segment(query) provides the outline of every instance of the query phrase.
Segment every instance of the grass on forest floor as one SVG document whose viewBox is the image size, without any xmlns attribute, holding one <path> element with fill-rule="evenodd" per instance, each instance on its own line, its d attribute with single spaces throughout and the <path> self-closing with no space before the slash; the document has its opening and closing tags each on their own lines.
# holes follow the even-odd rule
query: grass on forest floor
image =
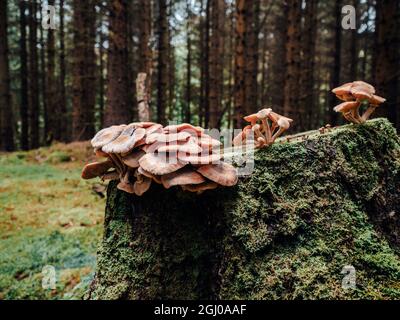
<svg viewBox="0 0 400 320">
<path fill-rule="evenodd" d="M 106 190 L 99 180 L 84 181 L 80 177 L 81 169 L 92 155 L 92 150 L 88 142 L 76 142 L 69 144 L 57 143 L 50 147 L 24 152 L 0 154 L 0 299 L 62 299 L 81 298 L 93 277 L 95 269 L 96 250 L 102 233 L 103 217 L 105 200 L 100 195 Z M 42 289 L 43 269 L 47 265 L 54 266 L 56 273 L 56 289 Z"/>
</svg>

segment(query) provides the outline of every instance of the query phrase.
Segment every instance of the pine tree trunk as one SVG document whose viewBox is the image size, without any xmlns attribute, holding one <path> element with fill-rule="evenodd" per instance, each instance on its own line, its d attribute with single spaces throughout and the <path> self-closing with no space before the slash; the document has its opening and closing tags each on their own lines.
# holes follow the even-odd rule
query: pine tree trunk
<svg viewBox="0 0 400 320">
<path fill-rule="evenodd" d="M 376 1 L 376 23 L 375 46 L 374 50 L 375 58 L 375 81 L 377 93 L 387 99 L 387 101 L 383 108 L 378 108 L 376 115 L 388 117 L 391 122 L 400 130 L 400 111 L 398 110 L 399 92 L 399 76 L 400 60 L 399 56 L 400 44 L 400 37 L 399 33 L 400 25 L 399 19 L 400 13 L 400 6 L 398 1 L 394 0 Z"/>
<path fill-rule="evenodd" d="M 55 72 L 55 30 L 51 29 L 48 29 L 47 44 L 46 42 L 47 60 L 46 85 L 47 93 L 47 112 L 49 120 L 48 134 L 50 134 L 56 141 L 60 141 L 62 133 L 61 123 L 61 119 L 60 115 L 62 114 L 59 103 L 57 102 L 57 98 Z M 55 2 L 54 0 L 49 0 L 47 4 L 54 6 Z"/>
<path fill-rule="evenodd" d="M 246 27 L 245 20 L 246 0 L 236 0 L 236 21 L 235 36 L 236 40 L 235 57 L 235 64 L 234 81 L 235 85 L 234 96 L 234 105 L 235 115 L 234 128 L 239 128 L 243 127 L 244 122 L 243 118 L 247 113 L 245 102 L 245 39 Z"/>
<path fill-rule="evenodd" d="M 94 49 L 95 39 L 95 11 L 94 0 L 83 1 L 73 0 L 73 7 L 74 48 L 72 55 L 73 62 L 72 83 L 73 98 L 72 96 L 73 113 L 72 140 L 78 141 L 91 139 L 95 133 L 94 126 L 94 116 L 96 77 L 95 68 L 96 70 L 96 62 Z"/>
<path fill-rule="evenodd" d="M 40 144 L 39 119 L 39 72 L 37 44 L 37 4 L 36 0 L 29 1 L 29 73 L 29 114 L 28 112 L 29 120 L 29 126 L 30 130 L 29 135 L 29 141 L 30 148 L 38 148 Z"/>
<path fill-rule="evenodd" d="M 317 10 L 318 0 L 306 0 L 305 19 L 305 25 L 302 38 L 303 54 L 301 76 L 301 91 L 299 107 L 304 111 L 304 115 L 303 120 L 305 125 L 304 129 L 309 129 L 313 128 L 312 120 L 314 109 L 314 77 L 315 55 L 316 37 L 317 31 Z"/>
<path fill-rule="evenodd" d="M 166 122 L 166 116 L 165 114 L 167 106 L 168 80 L 168 30 L 167 9 L 167 5 L 166 0 L 160 0 L 159 3 L 158 30 L 158 63 L 157 70 L 158 68 L 157 81 L 157 119 L 158 123 L 165 124 Z"/>
<path fill-rule="evenodd" d="M 65 51 L 64 26 L 64 0 L 60 0 L 60 11 L 59 16 L 60 20 L 59 33 L 60 48 L 59 49 L 59 68 L 60 72 L 59 79 L 59 92 L 58 107 L 60 111 L 60 125 L 59 129 L 60 135 L 60 140 L 65 142 L 69 140 L 70 134 L 70 130 L 69 123 L 72 121 L 67 113 L 66 92 L 66 86 L 65 82 L 66 76 Z"/>
<path fill-rule="evenodd" d="M 191 88 L 192 66 L 192 52 L 191 29 L 191 21 L 192 15 L 189 1 L 187 1 L 187 7 L 186 5 L 187 15 L 187 23 L 186 30 L 187 34 L 186 35 L 187 39 L 186 46 L 187 50 L 186 63 L 186 104 L 184 108 L 184 122 L 189 123 L 191 122 Z"/>
<path fill-rule="evenodd" d="M 283 89 L 285 85 L 286 64 L 285 61 L 286 49 L 285 44 L 286 46 L 287 12 L 286 2 L 283 1 L 279 3 L 272 21 L 271 26 L 274 26 L 273 32 L 274 38 L 273 37 L 274 44 L 271 48 L 271 77 L 270 88 L 271 104 L 274 110 L 279 113 L 283 113 L 284 98 Z"/>
<path fill-rule="evenodd" d="M 0 150 L 9 151 L 13 151 L 15 147 L 14 144 L 14 131 L 11 95 L 10 94 L 10 81 L 8 47 L 8 28 L 7 1 L 1 1 L 0 6 Z"/>
<path fill-rule="evenodd" d="M 335 5 L 335 27 L 333 47 L 333 53 L 334 59 L 331 72 L 330 84 L 330 88 L 334 88 L 340 86 L 340 80 L 341 58 L 341 41 L 342 37 L 341 16 L 342 0 L 336 0 Z M 337 124 L 338 118 L 338 114 L 331 110 L 330 113 L 330 124 L 334 126 Z M 337 98 L 333 94 L 329 96 L 329 106 L 335 106 L 337 103 Z"/>
<path fill-rule="evenodd" d="M 48 103 L 50 99 L 50 94 L 47 89 L 47 81 L 48 75 L 46 72 L 46 68 L 50 67 L 46 63 L 46 53 L 47 45 L 45 45 L 44 28 L 40 27 L 39 30 L 40 39 L 39 40 L 41 48 L 39 52 L 40 60 L 40 70 L 41 102 L 42 108 L 41 110 L 43 118 L 43 143 L 46 145 L 52 144 L 51 143 L 55 134 L 52 131 L 49 135 L 50 123 L 50 119 L 57 113 L 55 112 L 49 114 L 48 109 Z M 42 9 L 43 8 L 39 7 L 39 21 L 43 21 L 43 14 Z"/>
<path fill-rule="evenodd" d="M 260 0 L 252 0 L 246 2 L 245 21 L 246 26 L 245 37 L 245 108 L 247 113 L 257 112 L 258 108 L 257 104 L 258 88 L 257 82 L 258 68 L 258 52 L 259 40 L 258 42 L 259 28 Z"/>
<path fill-rule="evenodd" d="M 284 115 L 296 120 L 293 129 L 300 132 L 303 126 L 302 114 L 298 108 L 298 101 L 300 94 L 300 76 L 301 72 L 300 68 L 301 32 L 301 2 L 294 0 L 289 0 L 287 3 L 287 24 L 286 35 L 287 39 L 286 46 L 286 71 L 284 91 L 284 102 L 283 111 Z"/>
<path fill-rule="evenodd" d="M 112 0 L 110 4 L 109 21 L 110 30 L 109 35 L 108 67 L 107 68 L 108 83 L 107 90 L 107 103 L 104 115 L 104 126 L 107 126 L 131 122 L 133 114 L 132 107 L 129 103 L 129 92 L 134 88 L 129 86 L 129 79 L 126 70 L 129 65 L 128 52 L 128 19 L 127 0 Z"/>
<path fill-rule="evenodd" d="M 20 54 L 20 81 L 21 85 L 20 92 L 20 111 L 21 129 L 20 144 L 22 150 L 29 150 L 29 129 L 28 112 L 29 108 L 28 83 L 28 78 L 27 76 L 28 72 L 27 51 L 26 40 L 27 42 L 26 31 L 27 24 L 26 21 L 26 3 L 24 0 L 20 0 L 19 4 L 20 12 Z"/>
<path fill-rule="evenodd" d="M 221 113 L 222 93 L 223 80 L 224 34 L 225 0 L 216 0 L 211 2 L 211 27 L 210 48 L 209 65 L 210 71 L 209 80 L 210 84 L 209 99 L 209 128 L 219 128 L 220 117 Z"/>
<path fill-rule="evenodd" d="M 400 178 L 398 174 L 400 167 L 397 157 L 400 141 L 393 127 L 384 119 L 369 122 L 362 126 L 347 126 L 332 134 L 318 135 L 305 141 L 272 146 L 257 152 L 255 160 L 255 169 L 251 176 L 241 180 L 237 186 L 207 191 L 200 195 L 184 192 L 176 188 L 165 189 L 156 183 L 140 198 L 116 189 L 117 181 L 111 182 L 108 187 L 103 239 L 98 253 L 96 278 L 92 283 L 88 297 L 92 299 L 365 299 L 370 297 L 372 287 L 375 295 L 385 299 L 400 297 L 399 290 L 387 290 L 400 280 L 399 254 L 397 249 L 400 244 L 398 233 L 400 217 L 392 213 L 400 210 Z M 350 263 L 357 269 L 357 290 L 345 290 L 341 288 L 343 276 L 339 272 Z"/>
</svg>

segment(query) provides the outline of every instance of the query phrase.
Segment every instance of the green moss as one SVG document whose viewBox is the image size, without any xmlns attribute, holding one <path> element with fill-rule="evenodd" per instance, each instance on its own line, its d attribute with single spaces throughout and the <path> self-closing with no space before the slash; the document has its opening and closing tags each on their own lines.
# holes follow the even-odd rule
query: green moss
<svg viewBox="0 0 400 320">
<path fill-rule="evenodd" d="M 140 198 L 131 196 L 117 190 L 114 182 L 109 185 L 104 237 L 99 256 L 98 271 L 91 298 L 152 298 L 293 299 L 356 299 L 360 298 L 383 299 L 400 298 L 400 264 L 399 251 L 400 239 L 397 235 L 400 224 L 400 141 L 390 123 L 381 118 L 362 125 L 347 125 L 322 135 L 312 133 L 307 140 L 274 145 L 257 153 L 254 171 L 250 177 L 243 178 L 236 187 L 205 192 L 201 197 L 176 190 L 165 190 L 157 186 Z M 345 265 L 353 265 L 356 270 L 357 289 L 342 289 L 342 270 Z"/>
</svg>

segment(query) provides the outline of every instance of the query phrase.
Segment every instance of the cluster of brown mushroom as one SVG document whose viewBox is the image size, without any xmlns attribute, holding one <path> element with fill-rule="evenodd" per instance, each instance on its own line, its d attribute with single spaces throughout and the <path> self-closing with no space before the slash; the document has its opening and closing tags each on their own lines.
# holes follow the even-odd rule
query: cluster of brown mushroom
<svg viewBox="0 0 400 320">
<path fill-rule="evenodd" d="M 241 133 L 233 139 L 233 145 L 237 146 L 245 144 L 247 140 L 251 137 L 251 133 L 254 138 L 255 148 L 262 148 L 270 145 L 285 131 L 289 128 L 291 123 L 293 120 L 291 119 L 273 112 L 271 108 L 262 109 L 256 113 L 244 117 L 244 120 L 250 123 L 250 125 L 245 126 Z"/>
<path fill-rule="evenodd" d="M 237 170 L 231 165 L 221 160 L 220 146 L 221 142 L 206 134 L 201 127 L 196 127 L 186 123 L 178 125 L 163 126 L 152 122 L 137 122 L 126 125 L 116 125 L 99 131 L 91 141 L 95 151 L 96 156 L 106 158 L 105 161 L 87 164 L 82 171 L 82 178 L 87 179 L 100 177 L 104 180 L 119 180 L 118 189 L 140 196 L 148 190 L 153 182 L 163 185 L 167 189 L 173 186 L 180 186 L 184 190 L 200 193 L 208 189 L 213 189 L 219 186 L 233 186 L 238 182 Z"/>
<path fill-rule="evenodd" d="M 350 83 L 346 83 L 341 86 L 334 89 L 332 91 L 338 98 L 344 102 L 335 107 L 334 110 L 337 112 L 341 112 L 345 119 L 353 123 L 364 123 L 370 116 L 378 106 L 387 100 L 379 96 L 375 95 L 375 88 L 371 85 L 365 82 L 361 81 L 355 81 Z M 360 106 L 365 102 L 369 104 L 365 112 L 360 116 Z"/>
</svg>

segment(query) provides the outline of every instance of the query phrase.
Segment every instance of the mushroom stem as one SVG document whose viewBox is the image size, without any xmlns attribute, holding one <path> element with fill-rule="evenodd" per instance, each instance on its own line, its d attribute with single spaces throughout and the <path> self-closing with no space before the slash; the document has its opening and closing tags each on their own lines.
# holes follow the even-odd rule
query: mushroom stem
<svg viewBox="0 0 400 320">
<path fill-rule="evenodd" d="M 366 111 L 364 113 L 361 118 L 361 123 L 363 123 L 368 120 L 370 116 L 375 110 L 377 106 L 378 105 L 370 105 Z"/>
<path fill-rule="evenodd" d="M 265 133 L 266 136 L 265 137 L 268 144 L 269 142 L 270 141 L 272 137 L 271 130 L 269 123 L 267 119 L 262 119 L 262 123 Z"/>
<path fill-rule="evenodd" d="M 281 127 L 279 127 L 278 131 L 275 132 L 271 139 L 271 143 L 272 143 L 287 129 L 285 129 Z"/>
</svg>

